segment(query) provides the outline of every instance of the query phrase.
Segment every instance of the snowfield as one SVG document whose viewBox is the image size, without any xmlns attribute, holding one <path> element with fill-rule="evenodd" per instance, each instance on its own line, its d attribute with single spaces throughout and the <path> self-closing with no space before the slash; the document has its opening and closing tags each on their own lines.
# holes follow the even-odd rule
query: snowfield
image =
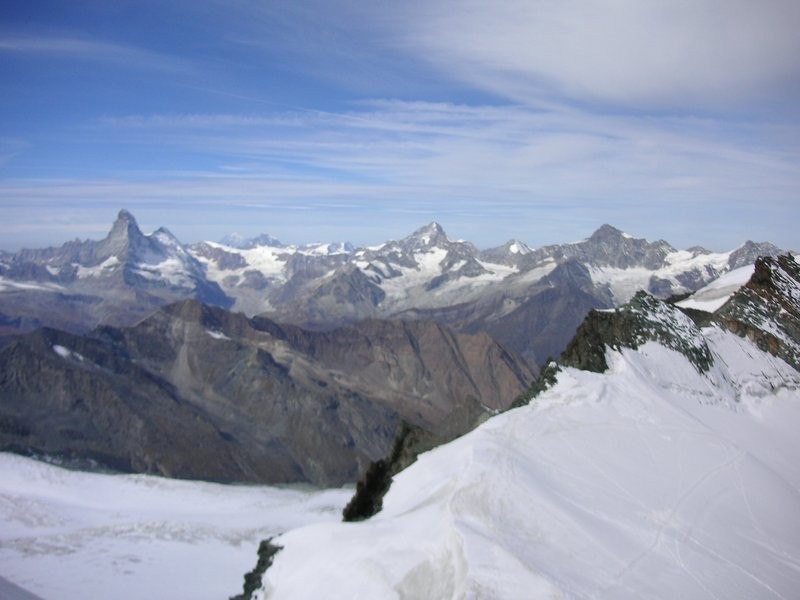
<svg viewBox="0 0 800 600">
<path fill-rule="evenodd" d="M 288 529 L 315 522 L 340 520 L 342 508 L 352 495 L 352 489 L 316 491 L 259 486 L 232 486 L 166 479 L 139 475 L 109 475 L 75 472 L 11 454 L 0 453 L 0 599 L 12 593 L 3 586 L 2 577 L 46 600 L 73 599 L 140 600 L 146 598 L 222 600 L 242 591 L 243 574 L 254 568 L 259 541 Z"/>
<path fill-rule="evenodd" d="M 609 371 L 602 375 L 565 368 L 556 384 L 525 407 L 496 416 L 468 435 L 428 453 L 396 477 L 380 514 L 362 523 L 323 523 L 290 531 L 273 542 L 283 547 L 265 577 L 259 599 L 442 598 L 798 598 L 800 579 L 800 375 L 783 362 L 758 350 L 752 343 L 716 328 L 703 330 L 716 363 L 703 375 L 682 355 L 650 341 L 638 350 L 608 351 Z"/>
</svg>

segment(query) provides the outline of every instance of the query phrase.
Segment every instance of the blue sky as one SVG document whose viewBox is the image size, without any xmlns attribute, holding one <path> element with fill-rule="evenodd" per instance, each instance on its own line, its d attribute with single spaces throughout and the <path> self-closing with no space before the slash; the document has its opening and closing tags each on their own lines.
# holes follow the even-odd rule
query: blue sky
<svg viewBox="0 0 800 600">
<path fill-rule="evenodd" d="M 206 0 L 158 2 L 8 0 L 0 6 L 0 249 L 12 250 L 104 236 L 120 207 L 132 210 L 145 230 L 165 225 L 185 242 L 267 232 L 286 242 L 337 240 L 368 244 L 399 237 L 435 219 L 452 235 L 488 248 L 514 237 L 534 246 L 583 238 L 605 221 L 643 238 L 667 240 L 679 247 L 701 244 L 716 250 L 730 249 L 746 239 L 765 240 L 800 250 L 800 3 L 795 0 L 511 0 L 495 3 L 470 0 L 408 0 L 403 2 Z"/>
</svg>

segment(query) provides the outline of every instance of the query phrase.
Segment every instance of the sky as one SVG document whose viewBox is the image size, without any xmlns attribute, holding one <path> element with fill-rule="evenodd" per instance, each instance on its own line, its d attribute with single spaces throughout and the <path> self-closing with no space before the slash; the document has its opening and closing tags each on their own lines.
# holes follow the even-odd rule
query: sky
<svg viewBox="0 0 800 600">
<path fill-rule="evenodd" d="M 714 250 L 730 250 L 749 238 L 800 250 L 800 2 L 789 0 L 407 0 L 402 2 L 339 0 L 134 0 L 3 0 L 0 13 L 0 250 L 56 245 L 73 238 L 103 238 L 121 207 L 132 211 L 145 231 L 165 226 L 185 242 L 269 233 L 287 243 L 346 240 L 361 246 L 399 238 L 435 219 L 452 238 L 466 239 L 485 249 L 515 238 L 533 246 L 578 240 L 607 222 L 639 238 L 665 239 L 680 249 L 699 244 Z"/>
</svg>

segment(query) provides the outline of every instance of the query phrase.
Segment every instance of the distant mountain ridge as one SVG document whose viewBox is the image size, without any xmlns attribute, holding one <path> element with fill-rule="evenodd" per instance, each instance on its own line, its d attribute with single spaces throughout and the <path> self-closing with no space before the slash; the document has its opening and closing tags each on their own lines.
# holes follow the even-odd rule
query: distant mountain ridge
<svg viewBox="0 0 800 600">
<path fill-rule="evenodd" d="M 681 252 L 662 240 L 654 242 L 636 238 L 605 224 L 584 241 L 534 249 L 516 239 L 496 248 L 481 251 L 467 241 L 452 241 L 435 221 L 402 239 L 334 255 L 299 256 L 273 247 L 251 247 L 246 251 L 204 244 L 189 249 L 207 266 L 208 275 L 236 300 L 236 307 L 248 313 L 261 313 L 281 321 L 322 329 L 367 318 L 431 319 L 465 332 L 485 331 L 535 364 L 561 351 L 589 309 L 613 307 L 629 300 L 639 288 L 660 297 L 694 291 L 730 270 L 754 262 L 757 256 L 778 254 L 781 250 L 771 244 L 747 242 L 729 253 L 713 253 L 698 246 Z"/>
<path fill-rule="evenodd" d="M 401 419 L 446 441 L 464 432 L 491 413 L 507 408 L 534 377 L 524 364 L 487 336 L 456 334 L 435 323 L 371 321 L 327 332 L 312 332 L 259 317 L 252 318 L 187 300 L 163 308 L 131 328 L 101 327 L 85 336 L 45 328 L 25 335 L 0 349 L 0 449 L 28 454 L 54 456 L 86 465 L 92 461 L 112 468 L 184 478 L 275 483 L 304 481 L 322 485 L 338 485 L 354 481 L 364 465 L 386 453 Z"/>
<path fill-rule="evenodd" d="M 0 336 L 45 324 L 80 333 L 102 323 L 129 325 L 167 303 L 187 298 L 312 329 L 326 330 L 367 319 L 433 320 L 465 333 L 485 332 L 523 356 L 532 366 L 560 353 L 589 309 L 615 307 L 629 300 L 640 289 L 660 297 L 694 291 L 741 265 L 752 264 L 758 256 L 781 253 L 773 244 L 747 242 L 730 252 L 714 253 L 699 247 L 679 251 L 664 241 L 648 242 L 605 224 L 584 241 L 533 248 L 516 239 L 496 248 L 480 250 L 467 241 L 451 240 L 435 221 L 404 238 L 361 249 L 345 244 L 285 245 L 267 234 L 253 238 L 229 237 L 227 243 L 203 242 L 185 247 L 163 228 L 145 237 L 130 213 L 122 210 L 107 238 L 98 242 L 71 242 L 59 248 L 0 255 Z"/>
</svg>

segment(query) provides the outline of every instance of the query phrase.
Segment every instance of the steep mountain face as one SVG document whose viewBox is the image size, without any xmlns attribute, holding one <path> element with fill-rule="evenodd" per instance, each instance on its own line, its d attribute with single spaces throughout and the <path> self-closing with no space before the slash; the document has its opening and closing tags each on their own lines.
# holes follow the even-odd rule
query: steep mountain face
<svg viewBox="0 0 800 600">
<path fill-rule="evenodd" d="M 800 371 L 800 266 L 791 254 L 776 257 L 763 257 L 756 261 L 753 275 L 746 285 L 737 291 L 713 316 L 716 321 L 738 335 L 746 336 L 757 344 L 759 348 L 779 357 Z"/>
<path fill-rule="evenodd" d="M 288 532 L 270 541 L 278 550 L 255 598 L 373 597 L 576 597 L 642 598 L 647 597 L 792 597 L 800 584 L 800 470 L 797 459 L 800 454 L 800 371 L 784 360 L 781 344 L 761 343 L 763 333 L 796 344 L 791 328 L 800 305 L 796 261 L 790 256 L 758 261 L 753 278 L 701 327 L 677 308 L 642 292 L 618 310 L 592 313 L 558 364 L 549 365 L 538 393 L 527 405 L 494 417 L 465 436 L 425 454 L 395 477 L 378 514 L 361 523 L 325 524 Z"/>
<path fill-rule="evenodd" d="M 83 337 L 45 328 L 31 333 L 0 349 L 0 448 L 19 452 L 60 456 L 79 461 L 93 461 L 122 470 L 202 479 L 269 482 L 308 481 L 323 485 L 353 481 L 365 464 L 387 453 L 395 428 L 402 419 L 447 440 L 466 431 L 491 412 L 505 409 L 534 377 L 524 364 L 485 335 L 457 335 L 434 323 L 368 322 L 329 332 L 311 332 L 258 317 L 251 319 L 190 300 L 166 307 L 130 328 L 102 327 Z"/>
<path fill-rule="evenodd" d="M 204 268 L 168 230 L 162 228 L 149 235 L 143 235 L 131 213 L 122 210 L 107 237 L 99 241 L 74 241 L 57 248 L 38 250 L 25 250 L 13 255 L 6 254 L 0 260 L 0 309 L 5 321 L 25 328 L 26 320 L 74 331 L 84 331 L 100 323 L 131 324 L 163 305 L 184 298 L 191 298 L 225 307 L 233 304 L 216 283 L 207 280 Z"/>
</svg>

